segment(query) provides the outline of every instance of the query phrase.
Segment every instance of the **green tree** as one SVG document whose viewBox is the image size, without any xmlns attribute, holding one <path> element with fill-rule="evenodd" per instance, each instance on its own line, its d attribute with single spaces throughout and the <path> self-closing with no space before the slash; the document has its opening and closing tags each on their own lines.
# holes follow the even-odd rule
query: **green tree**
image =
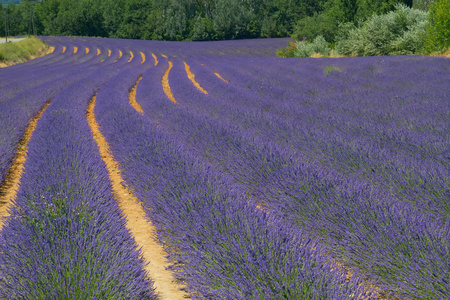
<svg viewBox="0 0 450 300">
<path fill-rule="evenodd" d="M 123 22 L 124 17 L 124 13 L 127 9 L 125 4 L 125 0 L 102 0 L 100 5 L 100 9 L 102 13 L 103 24 L 102 25 L 105 32 L 106 36 L 111 37 L 118 37 L 118 31 L 120 26 Z"/>
<path fill-rule="evenodd" d="M 174 0 L 170 1 L 159 0 L 162 1 L 158 3 L 158 8 L 160 12 L 160 17 L 156 20 L 155 29 L 155 36 L 157 39 L 172 40 L 184 40 L 188 38 L 189 34 L 189 23 L 188 14 L 191 7 L 192 2 L 188 1 L 178 1 Z"/>
<path fill-rule="evenodd" d="M 242 5 L 242 0 L 219 0 L 213 12 L 213 22 L 215 30 L 219 39 L 235 39 L 251 37 L 251 33 L 254 25 L 255 25 L 255 18 L 251 11 Z"/>
<path fill-rule="evenodd" d="M 299 20 L 294 29 L 292 37 L 296 40 L 302 40 L 313 41 L 318 36 L 322 36 L 329 42 L 334 42 L 338 29 L 339 24 L 346 21 L 345 11 L 342 9 L 340 0 L 334 0 L 324 4 L 324 10 L 311 16 L 307 16 L 304 18 Z"/>
<path fill-rule="evenodd" d="M 117 34 L 112 34 L 117 37 L 122 38 L 142 39 L 146 34 L 148 37 L 148 32 L 146 32 L 147 24 L 149 15 L 152 13 L 153 7 L 154 5 L 152 0 L 127 0 L 124 2 L 123 13 L 121 17 L 121 22 L 118 26 Z M 117 14 L 117 7 L 115 12 Z M 114 21 L 110 21 L 111 24 Z"/>
<path fill-rule="evenodd" d="M 425 52 L 430 53 L 435 51 L 442 52 L 447 50 L 450 46 L 450 0 L 437 0 L 430 4 L 429 9 L 429 23 L 427 27 L 426 39 L 424 48 Z"/>
<path fill-rule="evenodd" d="M 56 18 L 58 14 L 60 5 L 61 5 L 61 0 L 44 0 L 37 4 L 36 11 L 37 15 L 42 25 L 42 30 L 40 33 L 44 35 L 56 35 L 61 34 L 59 30 L 59 26 L 56 22 Z"/>
<path fill-rule="evenodd" d="M 5 15 L 4 15 L 5 13 L 2 5 L 0 5 L 0 36 L 5 36 L 5 30 L 4 26 L 5 20 Z"/>
<path fill-rule="evenodd" d="M 217 39 L 217 37 L 214 29 L 214 25 L 212 21 L 209 17 L 202 17 L 199 15 L 196 20 L 193 27 L 191 39 L 196 41 L 207 40 L 213 40 Z"/>
</svg>

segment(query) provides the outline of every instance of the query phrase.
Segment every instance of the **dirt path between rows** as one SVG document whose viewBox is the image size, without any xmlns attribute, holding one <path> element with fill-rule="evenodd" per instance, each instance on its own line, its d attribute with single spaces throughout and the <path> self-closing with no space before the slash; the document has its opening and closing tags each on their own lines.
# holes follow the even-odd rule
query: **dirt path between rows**
<svg viewBox="0 0 450 300">
<path fill-rule="evenodd" d="M 155 68 L 158 64 L 158 60 L 156 55 L 152 53 L 152 57 L 153 57 L 155 62 L 154 64 Z"/>
<path fill-rule="evenodd" d="M 228 81 L 222 77 L 219 73 L 215 72 L 214 74 L 220 79 L 226 83 L 228 83 Z"/>
<path fill-rule="evenodd" d="M 142 250 L 144 260 L 149 263 L 145 267 L 150 277 L 154 282 L 154 286 L 158 294 L 160 299 L 178 299 L 189 298 L 185 292 L 180 290 L 183 286 L 177 283 L 171 272 L 167 269 L 170 265 L 165 258 L 167 254 L 157 242 L 156 237 L 156 231 L 152 223 L 146 218 L 146 214 L 137 198 L 127 186 L 125 185 L 120 173 L 120 167 L 118 163 L 111 154 L 110 148 L 104 136 L 101 134 L 99 126 L 95 119 L 94 111 L 96 94 L 89 103 L 86 115 L 92 132 L 93 137 L 97 144 L 103 160 L 106 164 L 115 197 L 118 203 L 119 207 L 123 212 L 127 220 L 127 227 L 134 237 L 137 244 Z"/>
<path fill-rule="evenodd" d="M 195 79 L 195 75 L 190 71 L 190 67 L 185 61 L 184 63 L 185 69 L 188 77 L 194 85 L 198 90 L 205 94 L 208 94 L 208 92 L 200 86 L 200 85 Z"/>
<path fill-rule="evenodd" d="M 8 209 L 12 202 L 15 198 L 20 184 L 20 180 L 23 173 L 25 163 L 28 149 L 28 143 L 36 127 L 39 120 L 44 112 L 50 104 L 50 102 L 47 102 L 34 118 L 32 118 L 24 133 L 24 134 L 18 145 L 18 149 L 12 164 L 8 172 L 5 180 L 0 186 L 0 232 L 3 227 L 5 219 L 9 216 Z"/>
<path fill-rule="evenodd" d="M 163 89 L 168 98 L 174 103 L 176 104 L 178 103 L 175 99 L 171 91 L 169 83 L 169 75 L 170 71 L 173 66 L 173 64 L 170 60 L 169 62 L 169 66 L 166 70 L 162 78 L 161 84 L 162 82 Z"/>
<path fill-rule="evenodd" d="M 134 109 L 142 115 L 144 114 L 144 112 L 141 106 L 136 100 L 136 96 L 137 86 L 140 81 L 141 81 L 143 76 L 141 75 L 138 79 L 135 84 L 131 89 L 129 93 L 129 102 Z"/>
<path fill-rule="evenodd" d="M 119 57 L 113 62 L 116 62 L 121 58 L 123 54 L 121 50 L 119 50 Z"/>
<path fill-rule="evenodd" d="M 134 57 L 134 53 L 131 51 L 129 52 L 130 58 L 127 62 L 128 62 L 128 63 L 132 61 Z"/>
</svg>

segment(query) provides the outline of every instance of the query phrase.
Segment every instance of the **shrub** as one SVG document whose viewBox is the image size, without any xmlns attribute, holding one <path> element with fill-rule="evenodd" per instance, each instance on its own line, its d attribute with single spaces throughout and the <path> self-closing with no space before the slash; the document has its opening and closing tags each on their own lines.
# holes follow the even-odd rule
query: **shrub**
<svg viewBox="0 0 450 300">
<path fill-rule="evenodd" d="M 294 28 L 292 35 L 294 40 L 305 40 L 312 41 L 316 36 L 322 35 L 327 41 L 331 42 L 335 42 L 335 37 L 337 33 L 337 26 L 342 22 L 346 21 L 343 13 L 339 6 L 332 6 L 324 11 L 313 15 L 304 17 L 299 20 Z"/>
<path fill-rule="evenodd" d="M 300 41 L 296 42 L 296 48 L 294 51 L 295 56 L 298 57 L 309 57 L 313 55 L 314 54 L 329 55 L 329 54 L 331 50 L 329 47 L 327 42 L 323 36 L 319 35 L 312 41 L 314 42 Z"/>
<path fill-rule="evenodd" d="M 346 55 L 353 55 L 368 56 L 398 54 L 410 54 L 417 53 L 422 49 L 424 40 L 424 35 L 428 21 L 426 12 L 416 9 L 410 8 L 402 4 L 397 4 L 394 11 L 381 15 L 375 15 L 358 27 L 350 23 L 340 25 L 337 37 L 336 50 L 340 53 Z"/>
<path fill-rule="evenodd" d="M 424 51 L 427 53 L 436 52 L 434 51 L 442 52 L 450 47 L 450 0 L 436 0 L 430 4 L 429 9 L 429 22 L 426 28 Z"/>
<path fill-rule="evenodd" d="M 2 62 L 6 60 L 6 59 L 2 53 L 0 51 L 0 62 Z"/>
<path fill-rule="evenodd" d="M 293 41 L 289 41 L 287 46 L 288 47 L 279 49 L 276 51 L 277 57 L 281 57 L 288 58 L 295 57 L 296 45 L 297 44 Z"/>
<path fill-rule="evenodd" d="M 432 0 L 414 0 L 413 3 L 413 8 L 422 10 L 427 11 Z"/>
</svg>

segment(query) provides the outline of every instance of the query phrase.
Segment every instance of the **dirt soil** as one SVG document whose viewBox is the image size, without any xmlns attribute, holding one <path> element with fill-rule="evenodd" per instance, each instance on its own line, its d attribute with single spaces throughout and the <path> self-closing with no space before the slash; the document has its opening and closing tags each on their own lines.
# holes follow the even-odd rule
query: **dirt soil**
<svg viewBox="0 0 450 300">
<path fill-rule="evenodd" d="M 138 83 L 141 81 L 142 77 L 142 74 L 138 79 L 135 84 L 131 89 L 129 93 L 129 101 L 132 107 L 142 115 L 144 114 L 144 112 L 142 108 L 138 102 L 136 100 L 136 92 Z"/>
<path fill-rule="evenodd" d="M 200 86 L 200 85 L 195 79 L 195 75 L 190 71 L 190 67 L 185 61 L 184 63 L 186 72 L 188 77 L 196 87 L 198 90 L 205 94 L 208 94 L 208 92 Z"/>
<path fill-rule="evenodd" d="M 153 57 L 155 62 L 154 64 L 155 68 L 158 64 L 158 60 L 156 55 L 152 53 L 152 57 Z"/>
<path fill-rule="evenodd" d="M 169 83 L 169 75 L 170 71 L 173 66 L 173 64 L 170 60 L 169 62 L 169 66 L 165 72 L 165 73 L 162 78 L 162 82 L 163 90 L 170 100 L 176 104 L 178 103 L 175 99 L 171 91 Z"/>
</svg>

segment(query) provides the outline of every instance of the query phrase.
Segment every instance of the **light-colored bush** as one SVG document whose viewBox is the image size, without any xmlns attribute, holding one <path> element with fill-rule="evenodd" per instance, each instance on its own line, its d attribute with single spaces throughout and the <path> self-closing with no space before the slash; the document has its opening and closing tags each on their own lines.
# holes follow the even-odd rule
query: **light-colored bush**
<svg viewBox="0 0 450 300">
<path fill-rule="evenodd" d="M 344 24 L 340 26 L 339 33 L 337 37 L 336 50 L 340 53 L 346 55 L 373 56 L 376 55 L 407 54 L 418 53 L 422 48 L 424 37 L 425 28 L 428 21 L 426 12 L 416 9 L 410 8 L 402 4 L 397 4 L 394 11 L 381 15 L 374 15 L 361 25 L 357 27 L 352 24 Z"/>
<path fill-rule="evenodd" d="M 309 57 L 313 55 L 314 54 L 319 54 L 323 56 L 328 56 L 331 50 L 331 48 L 329 47 L 327 42 L 323 36 L 319 35 L 311 42 L 304 41 L 300 41 L 296 42 L 296 48 L 294 52 L 295 56 L 298 57 Z"/>
</svg>

